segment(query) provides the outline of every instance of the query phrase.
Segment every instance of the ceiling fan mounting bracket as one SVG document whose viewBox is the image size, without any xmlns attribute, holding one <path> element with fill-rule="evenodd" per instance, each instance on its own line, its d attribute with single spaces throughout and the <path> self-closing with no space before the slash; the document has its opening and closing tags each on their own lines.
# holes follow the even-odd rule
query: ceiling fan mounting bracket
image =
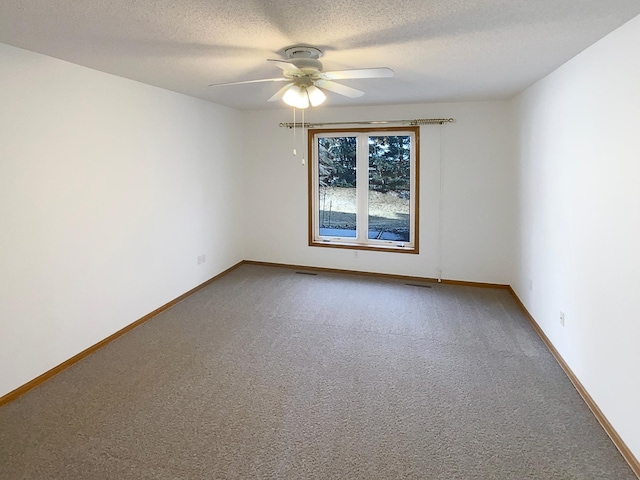
<svg viewBox="0 0 640 480">
<path fill-rule="evenodd" d="M 306 45 L 293 45 L 295 46 L 288 47 L 284 49 L 284 53 L 286 58 L 290 60 L 303 58 L 308 59 L 316 59 L 320 58 L 324 54 L 321 50 L 315 47 Z"/>
<path fill-rule="evenodd" d="M 306 45 L 297 45 L 284 49 L 285 57 L 294 65 L 306 74 L 313 74 L 322 70 L 322 63 L 318 60 L 322 55 L 322 51 L 318 48 Z"/>
</svg>

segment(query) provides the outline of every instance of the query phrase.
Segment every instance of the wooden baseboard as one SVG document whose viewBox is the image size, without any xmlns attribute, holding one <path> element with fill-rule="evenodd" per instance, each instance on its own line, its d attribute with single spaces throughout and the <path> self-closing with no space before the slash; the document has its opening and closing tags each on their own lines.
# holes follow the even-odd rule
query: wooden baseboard
<svg viewBox="0 0 640 480">
<path fill-rule="evenodd" d="M 537 322 L 524 305 L 512 287 L 508 287 L 510 292 L 536 332 L 545 344 L 591 411 L 635 474 L 640 480 L 640 463 L 605 416 L 596 403 L 546 335 Z"/>
<path fill-rule="evenodd" d="M 183 294 L 123 328 L 108 337 L 93 345 L 23 385 L 6 394 L 0 398 L 0 407 L 12 401 L 46 381 L 109 343 L 166 310 L 220 278 L 243 264 L 241 261 L 217 275 Z"/>
<path fill-rule="evenodd" d="M 356 275 L 397 280 L 438 283 L 450 285 L 467 286 L 483 288 L 491 288 L 510 289 L 510 286 L 505 284 L 499 284 L 442 279 L 440 282 L 435 278 L 380 273 L 323 267 L 318 267 L 301 265 L 285 264 L 270 262 L 263 262 L 259 261 L 245 260 L 244 264 L 263 266 L 276 267 L 317 272 L 321 272 L 343 274 Z"/>
</svg>

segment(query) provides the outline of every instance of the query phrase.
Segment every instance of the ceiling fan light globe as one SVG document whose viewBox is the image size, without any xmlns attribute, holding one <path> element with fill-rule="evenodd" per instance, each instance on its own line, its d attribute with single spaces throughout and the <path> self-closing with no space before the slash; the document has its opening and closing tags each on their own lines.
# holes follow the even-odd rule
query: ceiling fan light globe
<svg viewBox="0 0 640 480">
<path fill-rule="evenodd" d="M 326 95 L 317 87 L 312 85 L 307 88 L 308 97 L 310 102 L 313 107 L 317 106 L 323 103 L 326 99 Z"/>
<path fill-rule="evenodd" d="M 303 94 L 300 98 L 298 103 L 295 107 L 301 109 L 305 109 L 310 106 L 308 96 L 304 91 Z"/>
<path fill-rule="evenodd" d="M 282 98 L 286 104 L 300 109 L 304 109 L 309 107 L 309 97 L 305 89 L 296 85 L 292 85 L 284 94 Z"/>
</svg>

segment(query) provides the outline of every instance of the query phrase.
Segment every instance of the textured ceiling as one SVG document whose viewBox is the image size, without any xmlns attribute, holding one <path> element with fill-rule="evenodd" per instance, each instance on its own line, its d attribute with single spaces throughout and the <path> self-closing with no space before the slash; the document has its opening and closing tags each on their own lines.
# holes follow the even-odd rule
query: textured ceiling
<svg viewBox="0 0 640 480">
<path fill-rule="evenodd" d="M 265 59 L 281 57 L 284 48 L 301 42 L 322 48 L 324 69 L 331 70 L 388 66 L 395 71 L 395 78 L 340 81 L 367 93 L 356 100 L 329 93 L 326 105 L 374 105 L 473 100 L 507 99 L 518 93 L 636 15 L 640 14 L 640 0 L 427 0 L 337 0 L 318 2 L 287 0 L 4 0 L 0 1 L 0 42 L 5 43 L 185 94 L 242 109 L 286 108 L 281 102 L 266 102 L 283 84 L 267 83 L 208 88 L 208 84 L 281 76 L 280 70 Z"/>
</svg>

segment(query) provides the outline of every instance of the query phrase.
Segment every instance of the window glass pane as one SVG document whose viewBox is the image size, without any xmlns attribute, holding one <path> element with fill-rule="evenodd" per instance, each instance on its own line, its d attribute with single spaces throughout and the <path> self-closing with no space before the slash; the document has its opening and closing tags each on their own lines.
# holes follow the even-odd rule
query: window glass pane
<svg viewBox="0 0 640 480">
<path fill-rule="evenodd" d="M 370 136 L 368 141 L 369 145 L 369 178 L 368 201 L 368 238 L 373 239 L 410 242 L 410 165 L 411 137 L 407 135 L 401 136 Z"/>
<path fill-rule="evenodd" d="M 318 154 L 319 230 L 320 236 L 356 237 L 356 210 L 357 206 L 356 197 L 356 137 L 320 137 L 318 141 Z"/>
</svg>

